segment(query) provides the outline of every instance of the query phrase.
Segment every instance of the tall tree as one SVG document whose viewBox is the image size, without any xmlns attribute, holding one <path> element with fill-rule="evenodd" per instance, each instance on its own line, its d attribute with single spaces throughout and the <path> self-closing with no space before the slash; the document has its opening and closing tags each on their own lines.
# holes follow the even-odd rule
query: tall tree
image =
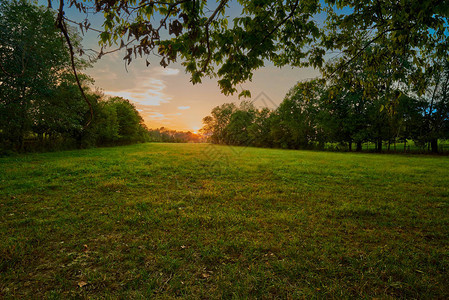
<svg viewBox="0 0 449 300">
<path fill-rule="evenodd" d="M 25 136 L 36 123 L 32 116 L 50 112 L 43 103 L 43 99 L 50 99 L 52 93 L 61 82 L 61 78 L 69 66 L 70 56 L 61 38 L 61 34 L 54 25 L 55 16 L 52 11 L 32 5 L 24 0 L 14 0 L 10 1 L 1 1 L 0 6 L 0 123 L 1 139 L 19 149 L 23 149 Z"/>
<path fill-rule="evenodd" d="M 224 144 L 227 142 L 226 133 L 226 128 L 229 124 L 231 120 L 232 114 L 238 109 L 234 103 L 226 103 L 212 109 L 211 116 L 206 116 L 203 120 L 204 126 L 202 129 L 203 133 L 211 137 L 210 138 L 211 142 L 220 144 Z"/>
<path fill-rule="evenodd" d="M 118 126 L 118 140 L 124 143 L 129 143 L 133 142 L 142 141 L 142 131 L 146 128 L 140 115 L 133 104 L 129 100 L 119 97 L 111 97 L 106 104 L 114 108 L 116 113 Z"/>
<path fill-rule="evenodd" d="M 320 131 L 317 120 L 317 116 L 322 95 L 324 88 L 324 80 L 312 80 L 297 83 L 288 93 L 285 98 L 278 108 L 275 113 L 275 120 L 272 131 L 274 136 L 274 143 L 281 147 L 288 148 L 307 148 L 311 142 L 319 141 Z"/>
<path fill-rule="evenodd" d="M 449 119 L 449 61 L 445 60 L 436 61 L 432 64 L 434 68 L 427 78 L 428 83 L 426 84 L 427 88 L 420 98 L 424 104 L 423 119 L 424 123 L 421 128 L 418 140 L 429 143 L 431 150 L 436 153 L 438 152 L 438 139 L 447 138 L 448 134 L 447 130 Z"/>
<path fill-rule="evenodd" d="M 61 136 L 65 138 L 75 137 L 79 143 L 82 138 L 84 125 L 89 117 L 86 105 L 80 94 L 79 90 L 73 75 L 70 71 L 64 70 L 56 76 L 58 82 L 53 86 L 48 86 L 48 95 L 38 95 L 33 100 L 29 114 L 32 124 L 31 130 L 38 135 L 42 142 L 44 134 L 48 136 Z M 93 83 L 93 79 L 82 74 L 81 81 L 85 90 L 87 91 L 89 84 Z M 91 99 L 92 102 L 96 102 L 96 99 Z M 89 96 L 95 98 L 94 94 Z"/>
</svg>

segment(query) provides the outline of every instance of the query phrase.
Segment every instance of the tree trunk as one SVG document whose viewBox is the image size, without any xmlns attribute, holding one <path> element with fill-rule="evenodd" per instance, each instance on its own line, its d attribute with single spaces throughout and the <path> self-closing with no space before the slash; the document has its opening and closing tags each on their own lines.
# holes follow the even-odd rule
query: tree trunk
<svg viewBox="0 0 449 300">
<path fill-rule="evenodd" d="M 377 141 L 376 152 L 380 152 L 378 153 L 382 152 L 382 140 L 380 137 Z"/>
<path fill-rule="evenodd" d="M 77 148 L 80 149 L 82 148 L 82 142 L 83 134 L 80 132 L 79 132 L 75 134 L 76 144 L 77 144 Z"/>
<path fill-rule="evenodd" d="M 350 141 L 349 144 L 349 152 L 352 152 L 352 141 Z"/>
<path fill-rule="evenodd" d="M 39 143 L 41 144 L 39 145 L 43 145 L 44 138 L 44 134 L 41 132 L 37 134 Z"/>
<path fill-rule="evenodd" d="M 431 139 L 430 146 L 431 144 L 431 149 L 432 153 L 438 153 L 438 140 L 436 139 Z"/>
<path fill-rule="evenodd" d="M 408 139 L 404 139 L 404 152 L 406 152 L 407 140 Z"/>
<path fill-rule="evenodd" d="M 19 143 L 18 148 L 19 146 L 18 151 L 18 152 L 23 153 L 24 151 L 24 138 L 22 134 L 21 134 L 18 139 Z"/>
<path fill-rule="evenodd" d="M 360 141 L 359 140 L 356 144 L 356 150 L 357 152 L 361 152 L 362 150 L 362 142 Z"/>
</svg>

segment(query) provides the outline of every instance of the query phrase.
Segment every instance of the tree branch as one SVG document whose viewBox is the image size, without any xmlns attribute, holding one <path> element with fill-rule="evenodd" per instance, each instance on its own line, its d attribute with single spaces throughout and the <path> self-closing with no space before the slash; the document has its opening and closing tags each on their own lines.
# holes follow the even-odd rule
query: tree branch
<svg viewBox="0 0 449 300">
<path fill-rule="evenodd" d="M 64 19 L 64 13 L 63 8 L 64 4 L 64 0 L 60 0 L 56 25 L 62 32 L 66 40 L 70 52 L 71 64 L 74 75 L 79 89 L 83 98 L 88 105 L 90 112 L 90 116 L 88 122 L 84 125 L 83 129 L 85 129 L 89 126 L 92 121 L 93 117 L 93 108 L 84 91 L 81 85 L 76 69 L 74 58 L 74 50 L 69 37 Z"/>
<path fill-rule="evenodd" d="M 335 70 L 330 74 L 330 77 L 332 77 L 339 71 L 351 63 L 365 51 L 369 46 L 382 37 L 387 33 L 390 32 L 402 30 L 405 28 L 393 28 L 391 29 L 387 29 L 382 32 L 368 42 L 363 48 L 358 50 L 356 54 L 348 60 L 344 62 Z M 417 24 L 414 24 L 414 25 L 406 29 L 408 29 L 409 30 Z"/>
<path fill-rule="evenodd" d="M 264 43 L 268 37 L 269 37 L 274 33 L 288 20 L 292 17 L 297 8 L 299 4 L 299 0 L 297 0 L 293 6 L 290 13 L 280 22 L 267 34 L 263 37 L 262 41 L 256 45 L 255 45 L 248 51 L 248 55 L 249 54 L 257 47 Z"/>
<path fill-rule="evenodd" d="M 79 26 L 83 26 L 84 25 L 80 22 L 77 22 L 67 18 L 68 17 L 64 17 L 64 20 L 77 25 Z M 103 31 L 90 27 L 87 29 L 86 27 L 86 33 L 89 30 L 96 31 L 94 32 L 102 33 Z"/>
<path fill-rule="evenodd" d="M 209 30 L 209 26 L 210 24 L 214 19 L 220 10 L 225 6 L 228 1 L 229 0 L 221 0 L 218 7 L 217 7 L 213 13 L 206 22 L 205 26 L 206 36 L 206 45 L 208 53 L 208 55 L 204 64 L 202 68 L 201 72 L 205 72 L 208 65 L 209 65 L 211 56 L 210 43 Z"/>
</svg>

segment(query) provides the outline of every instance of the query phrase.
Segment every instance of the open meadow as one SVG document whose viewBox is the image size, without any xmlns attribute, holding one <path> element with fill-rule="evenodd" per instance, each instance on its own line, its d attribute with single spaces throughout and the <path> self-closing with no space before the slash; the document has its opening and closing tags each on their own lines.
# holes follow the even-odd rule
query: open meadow
<svg viewBox="0 0 449 300">
<path fill-rule="evenodd" d="M 0 298 L 47 298 L 85 297 L 90 298 L 245 298 L 360 297 L 449 298 L 449 160 L 448 156 L 339 153 L 216 146 L 205 144 L 173 144 L 148 143 L 121 147 L 22 155 L 0 158 Z"/>
</svg>

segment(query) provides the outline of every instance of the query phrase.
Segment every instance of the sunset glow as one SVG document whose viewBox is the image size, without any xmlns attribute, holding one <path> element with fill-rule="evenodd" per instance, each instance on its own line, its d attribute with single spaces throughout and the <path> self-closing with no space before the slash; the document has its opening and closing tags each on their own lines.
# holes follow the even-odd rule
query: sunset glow
<svg viewBox="0 0 449 300">
<path fill-rule="evenodd" d="M 93 77 L 95 81 L 94 86 L 110 96 L 119 96 L 127 99 L 134 103 L 149 128 L 165 127 L 177 130 L 192 131 L 198 131 L 202 126 L 202 119 L 209 114 L 214 107 L 228 102 L 239 102 L 237 94 L 230 96 L 224 96 L 219 89 L 215 78 L 211 79 L 204 77 L 201 84 L 194 85 L 190 82 L 190 78 L 179 61 L 164 68 L 159 65 L 159 58 L 152 55 L 149 59 L 150 64 L 147 68 L 145 59 L 137 58 L 129 65 L 125 66 L 122 58 L 125 54 L 124 50 L 105 55 L 84 72 Z M 275 67 L 272 63 L 266 62 L 265 66 L 255 71 L 252 82 L 248 82 L 237 89 L 250 89 L 253 101 L 263 91 L 276 105 L 280 103 L 291 87 L 298 81 L 318 76 L 319 72 L 310 68 Z M 100 50 L 98 46 L 98 34 L 90 30 L 83 37 L 82 43 L 84 48 Z M 101 27 L 104 21 L 102 16 L 97 15 L 92 18 L 92 27 Z M 81 16 L 73 7 L 67 10 L 69 17 L 76 19 Z M 46 5 L 48 1 L 38 0 L 39 4 Z"/>
<path fill-rule="evenodd" d="M 144 119 L 146 125 L 150 128 L 166 127 L 171 129 L 197 132 L 202 126 L 202 119 L 209 114 L 214 107 L 228 102 L 240 102 L 237 95 L 225 96 L 220 92 L 215 79 L 204 79 L 202 84 L 193 85 L 190 81 L 190 77 L 184 73 L 183 68 L 180 63 L 176 63 L 164 69 L 155 62 L 155 66 L 145 67 L 145 63 L 138 59 L 130 65 L 127 72 L 123 66 L 122 62 L 112 57 L 105 56 L 85 72 L 95 78 L 95 85 L 103 90 L 105 94 L 112 96 L 119 96 L 127 99 L 134 103 Z M 280 69 L 268 64 L 267 66 L 256 71 L 252 82 L 247 83 L 243 88 L 249 88 L 252 94 L 251 100 L 255 100 L 260 93 L 264 92 L 272 101 L 276 105 L 281 102 L 288 91 L 297 81 L 317 76 L 319 72 L 312 69 L 304 69 L 287 67 Z"/>
</svg>

